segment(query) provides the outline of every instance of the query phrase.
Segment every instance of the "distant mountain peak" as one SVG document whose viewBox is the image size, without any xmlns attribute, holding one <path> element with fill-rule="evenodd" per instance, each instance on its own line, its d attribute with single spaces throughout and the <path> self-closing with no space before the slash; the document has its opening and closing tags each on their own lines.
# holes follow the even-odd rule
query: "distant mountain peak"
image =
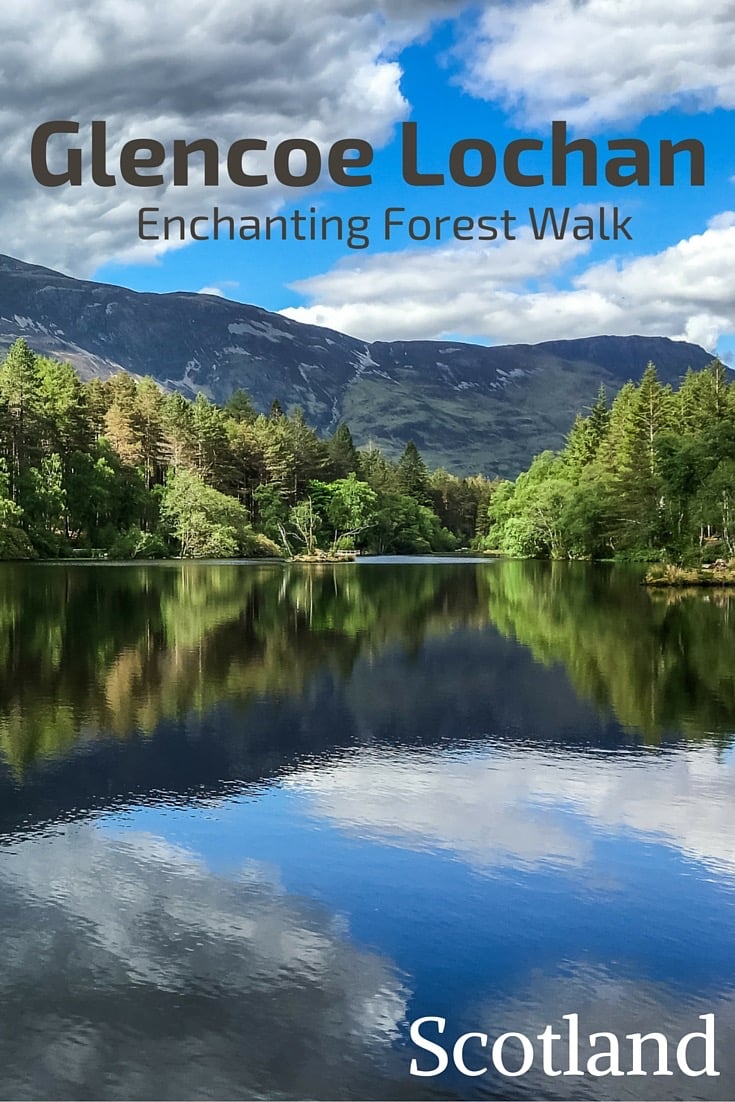
<svg viewBox="0 0 735 1102">
<path fill-rule="evenodd" d="M 266 412 L 276 397 L 284 407 L 301 406 L 309 422 L 322 432 L 331 432 L 342 419 L 348 422 L 358 445 L 370 441 L 394 455 L 412 438 L 428 462 L 461 473 L 515 474 L 540 450 L 560 447 L 578 408 L 591 405 L 602 382 L 612 395 L 627 378 L 638 379 L 651 359 L 665 382 L 677 382 L 689 367 L 702 368 L 713 356 L 698 346 L 663 337 L 602 335 L 585 338 L 488 347 L 455 341 L 384 341 L 367 343 L 333 330 L 304 324 L 260 308 L 219 297 L 188 292 L 156 294 L 78 279 L 0 254 L 0 348 L 6 348 L 22 335 L 37 352 L 69 360 L 84 377 L 107 377 L 121 370 L 153 377 L 163 385 L 191 397 L 198 392 L 223 403 L 238 386 L 250 392 L 257 407 Z"/>
</svg>

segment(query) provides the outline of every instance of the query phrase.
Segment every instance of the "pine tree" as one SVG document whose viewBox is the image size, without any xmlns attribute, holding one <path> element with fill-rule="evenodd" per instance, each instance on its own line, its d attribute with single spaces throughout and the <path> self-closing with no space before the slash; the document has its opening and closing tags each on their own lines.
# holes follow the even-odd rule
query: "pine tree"
<svg viewBox="0 0 735 1102">
<path fill-rule="evenodd" d="M 578 413 L 571 430 L 567 435 L 563 455 L 564 463 L 572 475 L 579 475 L 583 469 L 595 458 L 597 451 L 593 426 L 590 418 Z"/>
<path fill-rule="evenodd" d="M 294 498 L 298 499 L 305 491 L 310 481 L 321 476 L 328 462 L 327 446 L 318 437 L 315 431 L 307 424 L 302 410 L 297 406 L 289 417 L 285 419 L 286 438 L 291 460 L 291 487 Z"/>
<path fill-rule="evenodd" d="M 230 420 L 227 425 L 229 448 L 232 460 L 228 491 L 234 493 L 252 512 L 253 504 L 253 493 L 264 474 L 264 457 L 254 425 L 246 420 Z"/>
<path fill-rule="evenodd" d="M 592 445 L 595 455 L 606 437 L 610 423 L 610 410 L 608 405 L 605 384 L 600 384 L 596 400 L 590 412 L 589 419 L 591 431 Z"/>
<path fill-rule="evenodd" d="M 41 385 L 41 397 L 44 419 L 48 432 L 50 449 L 57 452 L 65 463 L 71 452 L 86 450 L 93 441 L 87 395 L 78 375 L 70 364 L 44 357 L 38 357 L 37 364 Z"/>
<path fill-rule="evenodd" d="M 396 494 L 400 492 L 400 488 L 395 464 L 391 463 L 377 448 L 372 446 L 359 453 L 363 479 L 377 492 L 385 494 Z"/>
<path fill-rule="evenodd" d="M 7 453 L 10 497 L 15 503 L 19 500 L 21 472 L 23 468 L 40 458 L 43 433 L 43 403 L 41 379 L 36 356 L 29 347 L 24 338 L 19 338 L 12 346 L 0 368 L 0 403 L 7 417 L 6 439 L 2 442 Z"/>
<path fill-rule="evenodd" d="M 138 385 L 135 398 L 135 412 L 141 452 L 141 459 L 144 467 L 146 487 L 150 490 L 153 485 L 163 481 L 164 434 L 163 417 L 164 397 L 158 385 L 151 378 L 146 378 Z"/>
<path fill-rule="evenodd" d="M 251 424 L 256 420 L 257 413 L 251 397 L 241 388 L 237 388 L 230 396 L 224 407 L 225 413 L 235 421 Z"/>
<path fill-rule="evenodd" d="M 121 461 L 127 466 L 133 467 L 142 462 L 143 452 L 139 431 L 135 421 L 134 410 L 124 402 L 115 400 L 108 410 L 105 416 L 105 434 Z"/>
<path fill-rule="evenodd" d="M 93 378 L 83 385 L 84 398 L 87 411 L 88 427 L 93 440 L 98 440 L 104 435 L 104 421 L 105 415 L 110 405 L 110 395 L 103 382 L 97 378 Z"/>
<path fill-rule="evenodd" d="M 232 459 L 227 431 L 225 413 L 199 393 L 193 403 L 191 424 L 194 453 L 195 469 L 200 478 L 208 484 L 220 490 L 231 475 Z"/>
<path fill-rule="evenodd" d="M 346 478 L 349 474 L 354 473 L 360 476 L 360 459 L 359 454 L 354 444 L 350 430 L 347 424 L 343 422 L 337 428 L 327 443 L 330 477 L 334 479 Z"/>
<path fill-rule="evenodd" d="M 195 447 L 192 403 L 188 401 L 178 392 L 165 397 L 162 412 L 163 438 L 163 453 L 165 459 L 175 472 L 183 469 L 195 470 Z"/>
<path fill-rule="evenodd" d="M 407 443 L 397 465 L 397 472 L 399 485 L 402 491 L 416 500 L 419 504 L 426 505 L 430 500 L 428 469 L 413 440 Z"/>
<path fill-rule="evenodd" d="M 595 459 L 607 435 L 610 424 L 610 416 L 604 384 L 600 384 L 595 402 L 587 417 L 578 412 L 572 428 L 566 438 L 566 444 L 563 454 L 565 465 L 572 471 L 579 473 Z"/>
<path fill-rule="evenodd" d="M 672 410 L 670 387 L 664 387 L 659 381 L 655 365 L 650 361 L 643 374 L 637 393 L 634 415 L 636 426 L 640 434 L 647 457 L 650 476 L 654 476 L 656 468 L 656 437 L 670 426 Z"/>
<path fill-rule="evenodd" d="M 695 372 L 690 369 L 687 373 L 677 395 L 678 419 L 678 428 L 689 433 L 697 433 L 713 429 L 727 417 L 735 412 L 735 390 L 728 376 L 728 370 L 719 360 L 715 360 L 702 371 Z"/>
</svg>

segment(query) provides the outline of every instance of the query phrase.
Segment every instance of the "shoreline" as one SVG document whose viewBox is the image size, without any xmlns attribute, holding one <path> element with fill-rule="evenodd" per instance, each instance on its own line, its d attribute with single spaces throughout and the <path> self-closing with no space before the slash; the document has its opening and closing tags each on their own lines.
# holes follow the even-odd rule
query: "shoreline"
<svg viewBox="0 0 735 1102">
<path fill-rule="evenodd" d="M 722 588 L 735 587 L 735 564 L 723 564 L 713 564 L 709 567 L 695 567 L 689 568 L 677 566 L 657 564 L 648 570 L 642 582 L 644 586 L 652 588 L 684 588 L 688 587 L 707 588 Z"/>
</svg>

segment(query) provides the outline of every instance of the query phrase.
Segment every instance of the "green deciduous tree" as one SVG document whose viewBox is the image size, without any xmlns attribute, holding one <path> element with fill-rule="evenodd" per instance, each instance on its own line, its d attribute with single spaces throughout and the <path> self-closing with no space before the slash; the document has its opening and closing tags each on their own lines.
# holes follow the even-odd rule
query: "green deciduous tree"
<svg viewBox="0 0 735 1102">
<path fill-rule="evenodd" d="M 22 509 L 11 499 L 9 491 L 9 477 L 7 465 L 4 459 L 0 459 L 0 559 L 6 560 L 19 559 L 27 559 L 35 557 L 35 552 L 26 533 L 21 527 Z"/>
<path fill-rule="evenodd" d="M 252 552 L 255 543 L 254 536 L 246 510 L 239 502 L 207 485 L 194 472 L 180 471 L 169 476 L 165 485 L 161 502 L 161 515 L 179 546 L 181 557 L 231 557 Z"/>
<path fill-rule="evenodd" d="M 310 484 L 310 498 L 318 503 L 317 508 L 324 524 L 329 529 L 332 548 L 355 546 L 355 540 L 365 534 L 375 522 L 378 502 L 378 495 L 368 484 L 358 480 L 354 472 L 347 477 L 330 483 L 314 481 Z"/>
</svg>

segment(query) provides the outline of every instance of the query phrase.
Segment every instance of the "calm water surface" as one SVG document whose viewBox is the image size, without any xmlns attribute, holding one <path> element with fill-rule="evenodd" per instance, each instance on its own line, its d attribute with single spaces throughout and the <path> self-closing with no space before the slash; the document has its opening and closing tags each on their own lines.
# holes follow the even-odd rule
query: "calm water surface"
<svg viewBox="0 0 735 1102">
<path fill-rule="evenodd" d="M 321 567 L 213 564 L 3 566 L 0 570 L 0 1095 L 4 1098 L 731 1098 L 735 1091 L 735 593 L 646 592 L 633 571 L 562 564 L 392 561 Z M 715 1013 L 719 1078 L 553 1079 L 536 1069 L 521 1079 L 409 1076 L 411 1057 L 432 1065 L 407 1036 L 410 1021 L 426 1015 L 446 1017 L 449 1042 L 465 1031 L 534 1033 L 577 1012 L 583 1034 L 659 1030 L 672 1039 L 700 1026 L 699 1014 Z M 468 1063 L 481 1064 L 479 1048 L 468 1047 Z"/>
</svg>

